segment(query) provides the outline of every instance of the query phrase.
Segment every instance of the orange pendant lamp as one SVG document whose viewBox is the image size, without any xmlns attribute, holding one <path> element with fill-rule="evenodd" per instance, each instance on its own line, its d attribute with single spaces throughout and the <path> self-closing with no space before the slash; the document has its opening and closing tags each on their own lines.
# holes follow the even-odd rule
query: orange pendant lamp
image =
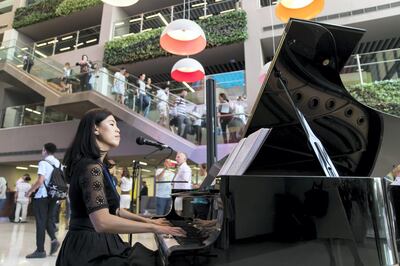
<svg viewBox="0 0 400 266">
<path fill-rule="evenodd" d="M 311 19 L 315 17 L 323 10 L 324 4 L 324 0 L 282 0 L 276 5 L 276 9 L 275 11 L 276 15 L 281 21 L 286 22 L 291 18 L 306 19 Z"/>
<path fill-rule="evenodd" d="M 192 55 L 196 54 L 204 50 L 206 46 L 206 38 L 203 30 L 198 24 L 193 21 L 186 19 L 179 19 L 170 23 L 164 30 L 161 35 L 160 40 L 160 44 L 163 49 L 170 53 L 177 55 L 181 55 L 185 56 Z"/>
<path fill-rule="evenodd" d="M 190 58 L 184 58 L 175 63 L 171 71 L 171 77 L 175 80 L 179 82 L 194 82 L 203 79 L 205 75 L 205 72 L 203 67 L 197 60 Z"/>
</svg>

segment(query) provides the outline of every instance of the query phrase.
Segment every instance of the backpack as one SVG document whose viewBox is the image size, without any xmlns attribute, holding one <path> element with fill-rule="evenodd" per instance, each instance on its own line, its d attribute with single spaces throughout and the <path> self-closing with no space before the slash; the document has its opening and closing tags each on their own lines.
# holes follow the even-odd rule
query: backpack
<svg viewBox="0 0 400 266">
<path fill-rule="evenodd" d="M 47 185 L 45 185 L 48 195 L 49 198 L 57 200 L 63 200 L 67 198 L 68 192 L 68 188 L 67 181 L 66 181 L 64 173 L 61 167 L 61 162 L 59 167 L 58 168 L 50 162 L 46 160 L 44 160 L 48 163 L 53 167 L 53 170 L 50 176 L 50 179 Z"/>
</svg>

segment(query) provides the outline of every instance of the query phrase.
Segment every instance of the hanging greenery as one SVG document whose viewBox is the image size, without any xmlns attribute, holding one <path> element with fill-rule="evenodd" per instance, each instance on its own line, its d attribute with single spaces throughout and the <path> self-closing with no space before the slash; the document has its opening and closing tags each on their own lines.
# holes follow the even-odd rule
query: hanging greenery
<svg viewBox="0 0 400 266">
<path fill-rule="evenodd" d="M 17 29 L 26 26 L 44 21 L 54 18 L 57 16 L 55 12 L 58 5 L 64 0 L 46 0 L 44 1 L 40 1 L 34 4 L 29 6 L 16 9 L 13 24 L 13 28 Z"/>
<path fill-rule="evenodd" d="M 88 8 L 91 7 L 102 4 L 102 0 L 84 0 L 86 1 L 78 0 L 65 0 L 57 7 L 56 11 L 56 15 L 59 16 L 65 16 L 77 11 L 80 11 Z"/>
<path fill-rule="evenodd" d="M 90 7 L 102 4 L 102 0 L 87 0 L 83 1 L 79 0 L 43 0 L 31 5 L 20 8 L 16 10 L 13 23 L 13 28 L 17 29 L 23 27 L 49 20 L 56 17 L 69 15 L 74 12 L 80 11 Z"/>
<path fill-rule="evenodd" d="M 106 44 L 105 49 L 104 59 L 108 64 L 115 65 L 137 62 L 164 56 L 169 56 L 172 55 L 163 50 L 160 46 L 159 39 L 164 28 L 159 28 L 153 30 L 135 34 L 133 35 L 110 41 Z M 235 11 L 215 16 L 213 16 L 203 20 L 197 21 L 204 31 L 207 39 L 207 48 L 208 48 L 231 44 L 245 41 L 247 38 L 247 24 L 246 13 L 243 11 Z"/>
</svg>

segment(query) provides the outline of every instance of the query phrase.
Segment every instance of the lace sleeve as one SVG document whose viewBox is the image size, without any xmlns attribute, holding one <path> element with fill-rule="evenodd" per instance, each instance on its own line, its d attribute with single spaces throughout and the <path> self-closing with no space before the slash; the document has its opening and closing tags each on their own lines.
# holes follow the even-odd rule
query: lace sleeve
<svg viewBox="0 0 400 266">
<path fill-rule="evenodd" d="M 104 183 L 104 177 L 102 169 L 100 165 L 96 164 L 91 164 L 86 167 L 85 171 L 80 179 L 80 185 L 83 195 L 83 199 L 85 203 L 87 212 L 89 214 L 100 209 L 104 208 L 108 208 L 108 204 L 106 196 L 105 188 Z"/>
</svg>

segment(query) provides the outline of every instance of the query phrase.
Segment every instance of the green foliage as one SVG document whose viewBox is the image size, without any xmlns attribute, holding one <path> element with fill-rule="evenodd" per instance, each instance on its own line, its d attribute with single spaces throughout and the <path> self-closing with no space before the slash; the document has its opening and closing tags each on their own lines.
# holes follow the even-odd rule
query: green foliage
<svg viewBox="0 0 400 266">
<path fill-rule="evenodd" d="M 14 17 L 13 26 L 16 29 L 27 26 L 61 16 L 65 16 L 77 11 L 83 10 L 85 9 L 102 3 L 102 0 L 84 0 L 86 1 L 78 0 L 42 0 L 32 5 L 25 7 L 19 8 L 17 9 Z"/>
<path fill-rule="evenodd" d="M 123 63 L 135 62 L 168 55 L 160 46 L 159 41 L 160 36 L 162 32 L 163 28 L 159 28 L 153 30 L 144 32 L 126 37 L 122 39 L 114 40 L 107 43 L 106 42 L 104 59 L 108 64 L 117 65 Z"/>
<path fill-rule="evenodd" d="M 108 64 L 115 65 L 142 61 L 164 56 L 172 55 L 165 51 L 160 47 L 159 40 L 162 32 L 164 28 L 160 28 L 145 32 L 110 41 L 106 44 L 105 49 L 104 59 Z M 203 29 L 206 35 L 208 48 L 231 44 L 244 41 L 247 39 L 247 26 L 246 13 L 243 11 L 236 11 L 232 12 L 210 17 L 206 19 L 198 21 L 198 23 Z"/>
<path fill-rule="evenodd" d="M 57 7 L 56 11 L 56 15 L 59 16 L 65 16 L 77 11 L 83 10 L 87 8 L 95 6 L 100 4 L 103 2 L 100 0 L 84 0 L 86 1 L 78 0 L 65 0 Z"/>
<path fill-rule="evenodd" d="M 349 92 L 359 101 L 373 108 L 393 115 L 400 116 L 400 80 L 385 80 L 380 82 L 367 83 L 363 85 L 355 85 L 348 88 Z"/>
<path fill-rule="evenodd" d="M 40 22 L 56 17 L 55 11 L 57 7 L 63 0 L 44 0 L 30 6 L 19 8 L 16 10 L 14 18 L 13 26 L 15 29 L 19 28 Z"/>
<path fill-rule="evenodd" d="M 247 40 L 247 22 L 246 13 L 243 11 L 236 11 L 223 14 L 217 16 L 213 16 L 203 20 L 198 21 L 198 24 L 201 26 L 205 33 L 207 41 L 207 48 L 215 47 L 225 45 L 241 42 Z"/>
</svg>

